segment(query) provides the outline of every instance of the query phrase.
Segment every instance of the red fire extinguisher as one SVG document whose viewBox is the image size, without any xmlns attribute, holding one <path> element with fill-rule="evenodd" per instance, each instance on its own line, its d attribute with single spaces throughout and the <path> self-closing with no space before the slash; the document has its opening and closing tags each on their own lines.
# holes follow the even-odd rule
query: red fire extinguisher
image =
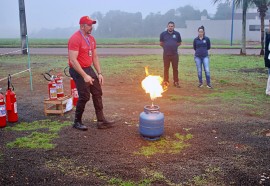
<svg viewBox="0 0 270 186">
<path fill-rule="evenodd" d="M 71 93 L 71 94 L 73 98 L 73 106 L 76 106 L 79 96 L 78 93 L 75 82 L 73 79 L 74 78 L 70 78 Z"/>
<path fill-rule="evenodd" d="M 0 128 L 5 127 L 6 125 L 6 112 L 5 101 L 4 97 L 5 98 L 2 92 L 0 92 Z"/>
<path fill-rule="evenodd" d="M 18 121 L 17 104 L 16 99 L 16 95 L 14 91 L 13 91 L 14 89 L 13 85 L 11 83 L 11 76 L 9 73 L 8 80 L 8 87 L 6 93 L 6 104 L 7 116 L 8 122 L 16 122 Z"/>
<path fill-rule="evenodd" d="M 63 84 L 63 80 L 60 74 L 58 74 L 54 79 L 56 84 L 57 92 L 57 98 L 64 97 L 64 91 Z"/>
<path fill-rule="evenodd" d="M 67 71 L 69 68 L 69 66 L 67 66 L 64 70 L 65 75 L 68 77 L 70 77 L 70 86 L 72 98 L 73 106 L 76 106 L 79 96 L 78 93 L 75 82 L 71 77 L 69 73 L 67 73 Z"/>
<path fill-rule="evenodd" d="M 52 100 L 56 100 L 57 98 L 57 89 L 56 84 L 54 78 L 55 77 L 51 75 L 47 72 L 43 74 L 42 74 L 47 81 L 49 81 L 48 86 L 48 91 L 49 99 Z"/>
</svg>

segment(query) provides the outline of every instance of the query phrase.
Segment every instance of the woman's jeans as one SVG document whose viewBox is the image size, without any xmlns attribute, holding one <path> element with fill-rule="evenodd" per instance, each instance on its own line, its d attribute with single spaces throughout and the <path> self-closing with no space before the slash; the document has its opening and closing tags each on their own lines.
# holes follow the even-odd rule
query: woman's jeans
<svg viewBox="0 0 270 186">
<path fill-rule="evenodd" d="M 203 84 L 202 75 L 202 64 L 205 72 L 205 73 L 207 84 L 207 85 L 211 85 L 210 78 L 210 70 L 209 65 L 210 61 L 208 56 L 206 57 L 194 57 L 195 63 L 196 63 L 198 76 L 199 82 L 201 84 Z"/>
</svg>

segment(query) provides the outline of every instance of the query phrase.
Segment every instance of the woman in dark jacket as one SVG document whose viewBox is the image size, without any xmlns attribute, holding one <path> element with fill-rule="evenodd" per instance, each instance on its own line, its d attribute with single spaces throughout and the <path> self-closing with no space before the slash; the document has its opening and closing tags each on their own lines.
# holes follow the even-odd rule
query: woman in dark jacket
<svg viewBox="0 0 270 186">
<path fill-rule="evenodd" d="M 202 26 L 198 28 L 198 37 L 195 38 L 193 42 L 193 47 L 195 51 L 195 54 L 194 59 L 197 67 L 197 71 L 198 75 L 199 83 L 198 87 L 202 87 L 203 86 L 202 73 L 202 65 L 204 68 L 206 78 L 207 86 L 208 88 L 212 88 L 211 82 L 210 78 L 209 57 L 208 51 L 211 47 L 210 39 L 209 38 L 205 36 L 205 31 L 203 26 Z"/>
</svg>

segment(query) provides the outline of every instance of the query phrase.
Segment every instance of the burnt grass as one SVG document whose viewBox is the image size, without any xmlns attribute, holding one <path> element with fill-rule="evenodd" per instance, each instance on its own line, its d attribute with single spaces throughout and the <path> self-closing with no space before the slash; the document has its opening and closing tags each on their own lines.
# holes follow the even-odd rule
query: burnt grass
<svg viewBox="0 0 270 186">
<path fill-rule="evenodd" d="M 52 140 L 56 147 L 50 150 L 19 148 L 8 148 L 6 144 L 30 133 L 0 129 L 0 185 L 146 185 L 241 185 L 245 186 L 270 185 L 270 138 L 267 134 L 270 128 L 270 119 L 269 114 L 257 115 L 252 111 L 247 109 L 241 109 L 237 103 L 221 103 L 219 99 L 207 100 L 199 99 L 215 91 L 204 88 L 198 90 L 197 85 L 192 86 L 183 82 L 180 89 L 170 86 L 168 91 L 164 93 L 162 98 L 158 98 L 154 103 L 160 106 L 160 110 L 165 116 L 165 131 L 162 138 L 171 139 L 177 133 L 182 135 L 192 134 L 193 138 L 187 141 L 189 145 L 177 153 L 159 153 L 149 156 L 134 153 L 139 151 L 141 147 L 154 143 L 141 137 L 138 130 L 139 116 L 144 106 L 151 103 L 150 99 L 144 92 L 137 81 L 132 81 L 118 77 L 106 77 L 106 83 L 103 88 L 104 92 L 104 110 L 107 117 L 116 121 L 115 125 L 112 129 L 100 130 L 96 128 L 95 116 L 91 99 L 87 104 L 83 121 L 88 128 L 85 132 L 76 130 L 71 127 L 74 116 L 74 110 L 67 112 L 64 116 L 54 115 L 44 116 L 43 99 L 47 97 L 47 85 L 36 77 L 33 87 L 34 91 L 30 92 L 27 78 L 17 79 L 14 84 L 16 88 L 19 118 L 18 123 L 8 123 L 7 125 L 12 127 L 23 122 L 31 122 L 46 119 L 64 121 L 70 121 L 70 125 L 60 129 L 59 138 Z M 65 93 L 69 95 L 69 80 L 65 77 Z M 193 97 L 193 100 L 185 99 L 185 96 Z M 181 97 L 175 97 L 171 95 L 181 95 Z M 269 106 L 264 108 L 269 110 Z"/>
</svg>

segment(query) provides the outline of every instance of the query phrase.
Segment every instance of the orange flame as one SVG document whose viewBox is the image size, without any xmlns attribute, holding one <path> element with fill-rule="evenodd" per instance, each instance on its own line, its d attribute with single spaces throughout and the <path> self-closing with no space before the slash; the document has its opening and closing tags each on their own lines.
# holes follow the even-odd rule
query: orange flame
<svg viewBox="0 0 270 186">
<path fill-rule="evenodd" d="M 152 101 L 156 99 L 158 97 L 162 97 L 162 93 L 165 91 L 162 86 L 163 78 L 162 78 L 159 76 L 155 76 L 149 75 L 148 71 L 148 67 L 149 66 L 145 67 L 145 72 L 147 77 L 141 82 L 142 87 L 145 91 L 145 92 L 150 94 L 150 97 Z"/>
</svg>

